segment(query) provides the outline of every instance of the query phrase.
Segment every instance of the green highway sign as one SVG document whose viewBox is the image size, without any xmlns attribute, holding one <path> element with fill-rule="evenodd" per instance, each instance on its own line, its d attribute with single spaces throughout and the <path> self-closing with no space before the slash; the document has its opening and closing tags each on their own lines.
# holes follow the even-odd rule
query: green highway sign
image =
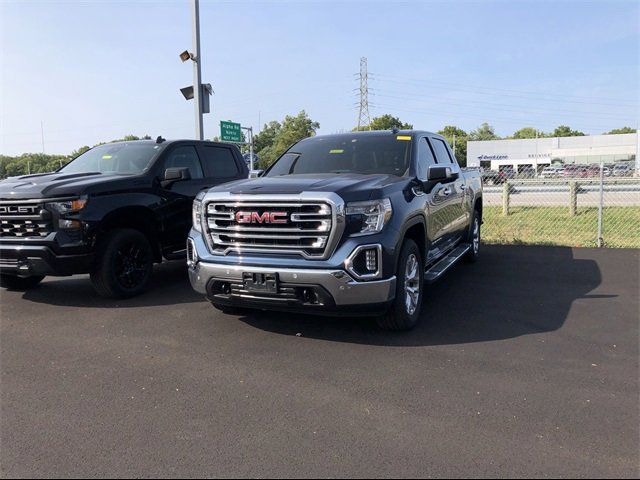
<svg viewBox="0 0 640 480">
<path fill-rule="evenodd" d="M 221 140 L 228 142 L 242 143 L 243 141 L 242 137 L 241 124 L 228 121 L 220 121 L 221 136 Z"/>
</svg>

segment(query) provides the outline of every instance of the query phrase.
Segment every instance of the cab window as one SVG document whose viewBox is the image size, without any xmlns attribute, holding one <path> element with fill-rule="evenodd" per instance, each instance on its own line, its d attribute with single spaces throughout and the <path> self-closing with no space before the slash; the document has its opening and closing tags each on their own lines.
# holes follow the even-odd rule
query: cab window
<svg viewBox="0 0 640 480">
<path fill-rule="evenodd" d="M 444 142 L 440 139 L 436 138 L 431 138 L 431 143 L 434 149 L 435 154 L 436 158 L 438 164 L 449 164 L 453 163 L 453 159 L 452 159 L 448 149 Z"/>
<path fill-rule="evenodd" d="M 177 147 L 170 152 L 165 162 L 165 169 L 172 168 L 188 168 L 192 179 L 200 179 L 204 177 L 202 168 L 195 146 L 181 146 Z"/>
<path fill-rule="evenodd" d="M 429 166 L 435 163 L 435 159 L 432 151 L 425 136 L 419 140 L 418 145 L 418 158 L 417 162 L 416 175 L 419 180 L 427 181 L 427 179 Z"/>
</svg>

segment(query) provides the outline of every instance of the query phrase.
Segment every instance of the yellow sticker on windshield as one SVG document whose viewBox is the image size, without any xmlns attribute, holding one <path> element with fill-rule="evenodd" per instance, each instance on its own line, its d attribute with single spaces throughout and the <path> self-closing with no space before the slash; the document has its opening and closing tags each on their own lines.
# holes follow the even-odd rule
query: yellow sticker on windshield
<svg viewBox="0 0 640 480">
<path fill-rule="evenodd" d="M 330 154 L 340 154 L 344 153 L 344 150 L 342 149 L 334 149 L 329 151 Z"/>
<path fill-rule="evenodd" d="M 112 157 L 112 155 L 104 155 L 103 154 L 102 159 L 111 159 Z"/>
<path fill-rule="evenodd" d="M 397 140 L 404 141 L 409 141 L 411 140 L 411 136 L 398 135 L 397 138 Z"/>
</svg>

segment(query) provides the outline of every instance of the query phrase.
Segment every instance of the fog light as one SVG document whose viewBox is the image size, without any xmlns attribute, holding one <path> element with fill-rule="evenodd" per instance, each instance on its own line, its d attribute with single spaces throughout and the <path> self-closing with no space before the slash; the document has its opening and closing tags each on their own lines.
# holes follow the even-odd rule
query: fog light
<svg viewBox="0 0 640 480">
<path fill-rule="evenodd" d="M 60 229 L 71 230 L 75 230 L 80 229 L 82 225 L 80 221 L 74 220 L 72 220 L 60 219 L 58 223 Z"/>
<path fill-rule="evenodd" d="M 370 249 L 365 252 L 366 258 L 366 267 L 368 271 L 373 272 L 377 271 L 377 254 L 376 250 L 372 249 Z"/>
</svg>

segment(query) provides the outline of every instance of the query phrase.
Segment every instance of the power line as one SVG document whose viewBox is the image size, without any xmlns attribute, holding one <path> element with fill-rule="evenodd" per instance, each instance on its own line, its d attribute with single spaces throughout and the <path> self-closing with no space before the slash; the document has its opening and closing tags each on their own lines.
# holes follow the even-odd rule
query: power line
<svg viewBox="0 0 640 480">
<path fill-rule="evenodd" d="M 357 127 L 359 131 L 362 127 L 366 127 L 371 131 L 371 120 L 369 112 L 368 92 L 369 94 L 368 85 L 368 77 L 367 58 L 363 56 L 360 60 L 360 71 L 359 75 L 360 85 L 360 94 L 359 113 Z"/>
<path fill-rule="evenodd" d="M 521 112 L 524 110 L 529 113 L 543 114 L 557 116 L 574 117 L 579 116 L 585 118 L 590 118 L 594 116 L 605 117 L 622 122 L 628 122 L 633 121 L 628 115 L 605 112 L 567 110 L 554 110 L 543 108 L 533 108 L 525 107 L 513 104 L 489 102 L 477 100 L 450 100 L 446 99 L 441 96 L 420 94 L 408 92 L 400 95 L 395 94 L 388 94 L 386 90 L 375 90 L 370 94 L 375 97 L 381 97 L 398 99 L 403 100 L 411 100 L 423 98 L 439 100 L 442 105 L 448 105 L 480 108 L 501 111 Z"/>
<path fill-rule="evenodd" d="M 596 98 L 549 93 L 531 92 L 527 92 L 516 90 L 489 88 L 491 87 L 474 86 L 441 81 L 427 80 L 402 80 L 397 77 L 385 75 L 371 74 L 372 80 L 408 85 L 427 85 L 432 88 L 441 89 L 445 89 L 448 91 L 461 91 L 494 96 L 499 95 L 517 98 L 532 99 L 544 100 L 549 101 L 593 105 L 614 106 L 628 108 L 634 108 L 634 105 L 621 99 L 608 99 L 601 97 Z M 600 100 L 609 100 L 604 102 Z"/>
</svg>

